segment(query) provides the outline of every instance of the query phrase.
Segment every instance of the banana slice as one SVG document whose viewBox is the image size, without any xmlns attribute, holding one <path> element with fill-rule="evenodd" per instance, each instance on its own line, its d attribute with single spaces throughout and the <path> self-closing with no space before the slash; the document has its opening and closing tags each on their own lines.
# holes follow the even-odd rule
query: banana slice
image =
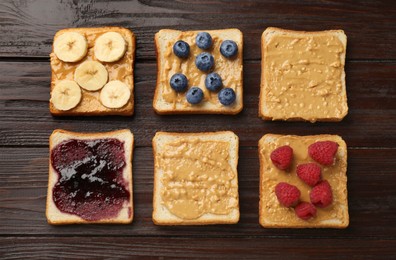
<svg viewBox="0 0 396 260">
<path fill-rule="evenodd" d="M 86 38 L 82 34 L 75 32 L 66 32 L 58 36 L 54 41 L 54 52 L 57 57 L 61 60 L 65 62 L 76 62 L 82 59 L 86 55 L 88 50 L 88 46 Z"/>
<path fill-rule="evenodd" d="M 108 73 L 106 67 L 97 61 L 85 61 L 76 68 L 74 75 L 74 80 L 83 88 L 89 91 L 96 91 L 102 88 L 106 83 L 108 79 Z"/>
<path fill-rule="evenodd" d="M 103 62 L 114 62 L 120 59 L 124 54 L 126 50 L 126 43 L 122 35 L 116 32 L 107 32 L 98 37 L 95 42 L 94 48 L 94 52 L 97 59 Z"/>
<path fill-rule="evenodd" d="M 129 100 L 131 95 L 131 92 L 128 86 L 124 83 L 120 81 L 116 80 L 107 83 L 103 88 L 100 93 L 100 100 L 103 105 L 109 108 L 120 108 L 124 106 Z"/>
<path fill-rule="evenodd" d="M 55 107 L 56 109 L 65 111 L 73 108 L 77 106 L 79 103 L 82 97 L 81 90 L 77 83 L 73 81 L 69 80 L 62 80 L 57 83 L 52 91 L 50 100 Z"/>
</svg>

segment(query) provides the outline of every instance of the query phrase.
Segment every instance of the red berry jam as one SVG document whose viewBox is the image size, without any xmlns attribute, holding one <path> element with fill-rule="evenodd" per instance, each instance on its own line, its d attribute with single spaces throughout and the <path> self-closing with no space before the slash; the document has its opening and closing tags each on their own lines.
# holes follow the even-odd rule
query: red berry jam
<svg viewBox="0 0 396 260">
<path fill-rule="evenodd" d="M 88 221 L 94 221 L 116 217 L 119 213 L 123 206 L 124 202 L 128 202 L 130 198 L 130 194 L 122 175 L 126 162 L 124 152 L 124 143 L 116 139 L 109 138 L 107 139 L 83 140 L 72 139 L 64 141 L 56 146 L 51 152 L 51 163 L 58 175 L 58 180 L 53 189 L 53 201 L 59 210 L 66 213 L 74 214 Z"/>
</svg>

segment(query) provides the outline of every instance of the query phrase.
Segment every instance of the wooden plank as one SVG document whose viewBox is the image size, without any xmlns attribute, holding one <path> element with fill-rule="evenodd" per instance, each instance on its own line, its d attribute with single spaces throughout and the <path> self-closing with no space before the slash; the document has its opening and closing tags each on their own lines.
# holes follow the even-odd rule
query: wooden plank
<svg viewBox="0 0 396 260">
<path fill-rule="evenodd" d="M 4 259 L 16 259 L 29 257 L 33 258 L 48 259 L 60 258 L 65 259 L 121 258 L 156 259 L 165 257 L 173 259 L 177 258 L 244 259 L 351 259 L 392 259 L 396 257 L 395 249 L 396 240 L 366 239 L 359 238 L 354 240 L 346 239 L 331 239 L 327 238 L 317 239 L 309 239 L 296 236 L 289 239 L 276 238 L 266 239 L 258 239 L 253 237 L 218 239 L 197 238 L 179 238 L 169 237 L 165 238 L 143 237 L 50 237 L 12 237 L 0 238 L 1 247 L 0 252 Z"/>
<path fill-rule="evenodd" d="M 257 147 L 241 147 L 239 154 L 239 164 L 238 168 L 241 215 L 240 223 L 236 225 L 223 225 L 199 227 L 157 227 L 151 221 L 152 205 L 153 175 L 153 164 L 152 149 L 149 147 L 135 148 L 133 165 L 135 216 L 134 222 L 130 225 L 73 225 L 58 227 L 47 225 L 45 217 L 45 205 L 48 169 L 48 148 L 37 148 L 0 148 L 0 173 L 0 235 L 66 235 L 135 236 L 176 236 L 231 237 L 235 236 L 284 237 L 314 237 L 351 238 L 362 237 L 395 238 L 396 230 L 394 219 L 396 212 L 396 195 L 394 191 L 396 161 L 388 159 L 396 157 L 396 149 L 348 149 L 348 193 L 351 223 L 349 228 L 345 230 L 323 229 L 306 229 L 302 230 L 284 229 L 265 229 L 260 227 L 258 222 L 259 165 Z"/>
<path fill-rule="evenodd" d="M 302 135 L 328 133 L 341 135 L 347 142 L 349 146 L 368 147 L 396 147 L 396 112 L 395 108 L 396 100 L 396 90 L 394 86 L 396 82 L 396 63 L 362 62 L 349 62 L 346 67 L 349 114 L 342 122 L 336 123 L 276 122 L 265 122 L 257 117 L 260 79 L 260 62 L 245 62 L 244 69 L 244 109 L 242 113 L 236 116 L 209 115 L 179 116 L 160 116 L 155 114 L 152 107 L 152 100 L 154 93 L 156 77 L 156 65 L 152 63 L 137 63 L 135 76 L 136 80 L 135 97 L 136 102 L 135 117 L 62 117 L 55 118 L 50 115 L 48 108 L 50 73 L 49 63 L 43 62 L 0 62 L 0 69 L 4 75 L 0 84 L 0 146 L 46 146 L 51 132 L 57 128 L 78 131 L 106 131 L 122 128 L 129 128 L 136 134 L 136 146 L 149 146 L 156 131 L 170 131 L 191 132 L 225 130 L 233 130 L 239 135 L 242 145 L 255 146 L 260 137 L 265 133 L 298 134 Z"/>
<path fill-rule="evenodd" d="M 226 3 L 219 1 L 113 1 L 109 2 L 60 0 L 52 1 L 35 0 L 31 1 L 16 1 L 8 0 L 0 2 L 0 32 L 2 36 L 0 40 L 0 57 L 48 57 L 51 47 L 53 36 L 57 30 L 70 27 L 122 26 L 132 29 L 137 35 L 137 60 L 155 60 L 155 54 L 153 41 L 154 33 L 163 28 L 170 28 L 188 30 L 192 29 L 221 28 L 228 28 L 237 27 L 243 31 L 245 36 L 245 59 L 260 59 L 260 36 L 265 28 L 271 26 L 300 30 L 344 29 L 348 37 L 348 48 L 347 59 L 396 59 L 396 49 L 392 47 L 396 41 L 396 35 L 392 32 L 396 31 L 396 4 L 388 1 L 356 3 L 356 1 L 304 1 L 304 3 L 296 3 L 288 1 L 261 1 L 257 0 L 245 2 L 234 1 Z"/>
</svg>

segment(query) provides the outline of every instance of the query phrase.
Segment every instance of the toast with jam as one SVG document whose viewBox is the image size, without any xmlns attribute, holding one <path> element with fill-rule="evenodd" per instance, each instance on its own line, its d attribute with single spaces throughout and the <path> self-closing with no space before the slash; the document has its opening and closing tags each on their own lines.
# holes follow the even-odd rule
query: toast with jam
<svg viewBox="0 0 396 260">
<path fill-rule="evenodd" d="M 79 133 L 56 129 L 50 137 L 49 175 L 46 208 L 46 215 L 48 223 L 56 225 L 69 224 L 112 223 L 126 224 L 132 222 L 133 216 L 132 166 L 132 159 L 134 138 L 132 133 L 128 129 L 102 133 Z"/>
</svg>

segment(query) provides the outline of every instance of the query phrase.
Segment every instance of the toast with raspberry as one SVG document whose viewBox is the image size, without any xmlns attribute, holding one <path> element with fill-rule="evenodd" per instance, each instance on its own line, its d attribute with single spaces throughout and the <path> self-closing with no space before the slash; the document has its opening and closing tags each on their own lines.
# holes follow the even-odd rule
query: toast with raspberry
<svg viewBox="0 0 396 260">
<path fill-rule="evenodd" d="M 302 136 L 267 134 L 259 140 L 260 176 L 260 192 L 259 223 L 266 228 L 346 228 L 349 224 L 349 220 L 347 196 L 347 146 L 341 137 L 336 135 L 322 135 Z M 293 158 L 288 168 L 279 168 L 278 161 L 273 159 L 275 153 L 277 158 Z M 291 150 L 293 154 L 289 155 Z"/>
</svg>

